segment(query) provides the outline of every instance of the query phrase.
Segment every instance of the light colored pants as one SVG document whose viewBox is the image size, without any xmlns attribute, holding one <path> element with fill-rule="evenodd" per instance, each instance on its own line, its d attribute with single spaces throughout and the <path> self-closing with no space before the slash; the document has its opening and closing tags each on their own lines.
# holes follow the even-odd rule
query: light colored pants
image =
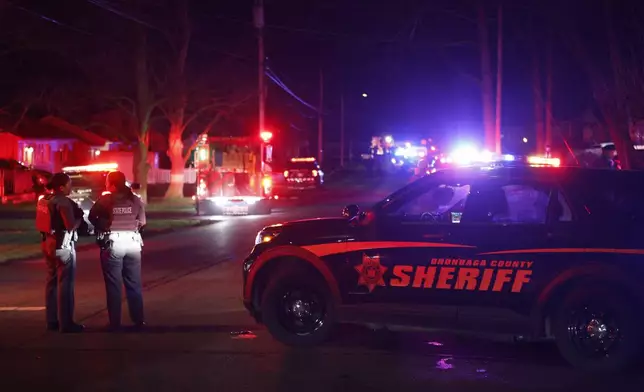
<svg viewBox="0 0 644 392">
<path fill-rule="evenodd" d="M 101 250 L 100 256 L 106 291 L 107 305 L 110 325 L 118 328 L 121 324 L 122 294 L 122 287 L 125 286 L 126 297 L 131 321 L 136 324 L 144 323 L 141 270 L 141 242 L 127 239 L 117 239 L 108 247 Z"/>
</svg>

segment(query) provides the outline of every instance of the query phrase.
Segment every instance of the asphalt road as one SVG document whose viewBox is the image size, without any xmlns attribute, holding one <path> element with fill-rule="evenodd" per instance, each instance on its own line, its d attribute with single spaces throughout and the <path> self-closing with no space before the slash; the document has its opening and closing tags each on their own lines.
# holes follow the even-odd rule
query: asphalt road
<svg viewBox="0 0 644 392">
<path fill-rule="evenodd" d="M 100 330 L 107 322 L 104 290 L 96 249 L 79 253 L 76 299 L 77 320 L 88 326 L 88 332 L 78 335 L 63 335 L 44 331 L 43 293 L 44 267 L 40 260 L 19 262 L 0 267 L 0 391 L 14 391 L 38 388 L 72 391 L 152 390 L 157 391 L 325 391 L 425 390 L 439 391 L 584 390 L 644 391 L 644 378 L 636 374 L 617 377 L 601 377 L 578 373 L 566 366 L 550 344 L 520 344 L 487 341 L 429 332 L 397 332 L 386 337 L 362 327 L 343 326 L 326 346 L 303 350 L 289 349 L 277 343 L 247 315 L 241 303 L 241 262 L 252 246 L 255 234 L 263 226 L 285 220 L 338 215 L 340 207 L 349 201 L 337 198 L 314 205 L 280 206 L 271 216 L 226 218 L 215 224 L 146 240 L 144 263 L 145 307 L 149 330 L 142 333 L 109 334 Z M 378 197 L 378 193 L 357 198 L 365 203 Z"/>
</svg>

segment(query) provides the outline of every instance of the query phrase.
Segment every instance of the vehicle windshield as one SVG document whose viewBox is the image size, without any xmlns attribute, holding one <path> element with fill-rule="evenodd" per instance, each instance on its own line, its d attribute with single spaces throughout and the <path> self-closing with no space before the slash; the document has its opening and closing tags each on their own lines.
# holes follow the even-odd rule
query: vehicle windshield
<svg viewBox="0 0 644 392">
<path fill-rule="evenodd" d="M 319 168 L 316 162 L 288 162 L 286 166 L 287 170 L 315 170 L 319 169 Z"/>
<path fill-rule="evenodd" d="M 385 198 L 374 205 L 371 209 L 372 211 L 381 210 L 391 204 L 397 200 L 403 198 L 407 195 L 414 193 L 419 192 L 426 187 L 427 181 L 429 181 L 429 176 L 423 176 L 417 180 L 410 183 L 397 190 Z"/>
<path fill-rule="evenodd" d="M 82 188 L 101 189 L 105 187 L 105 181 L 107 172 L 78 172 L 74 173 L 68 173 L 72 181 L 72 188 Z"/>
</svg>

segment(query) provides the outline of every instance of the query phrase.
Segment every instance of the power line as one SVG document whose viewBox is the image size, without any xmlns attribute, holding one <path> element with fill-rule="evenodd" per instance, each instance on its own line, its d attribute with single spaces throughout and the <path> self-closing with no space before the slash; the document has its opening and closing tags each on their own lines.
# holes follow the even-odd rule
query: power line
<svg viewBox="0 0 644 392">
<path fill-rule="evenodd" d="M 45 21 L 59 26 L 76 32 L 85 35 L 93 36 L 94 34 L 84 30 L 75 27 L 69 24 L 64 23 L 56 19 L 47 16 L 43 14 L 21 6 L 14 4 L 11 2 L 6 2 L 11 6 L 17 9 L 30 14 L 36 17 Z"/>
<path fill-rule="evenodd" d="M 156 30 L 160 30 L 157 27 L 134 16 L 123 11 L 119 10 L 113 6 L 109 5 L 106 1 L 100 0 L 85 0 L 96 6 L 112 13 L 126 19 L 144 26 Z"/>
<path fill-rule="evenodd" d="M 265 73 L 268 78 L 284 91 L 306 107 L 318 113 L 318 109 L 314 106 L 305 101 L 298 96 L 279 79 L 269 67 L 266 67 Z"/>
</svg>

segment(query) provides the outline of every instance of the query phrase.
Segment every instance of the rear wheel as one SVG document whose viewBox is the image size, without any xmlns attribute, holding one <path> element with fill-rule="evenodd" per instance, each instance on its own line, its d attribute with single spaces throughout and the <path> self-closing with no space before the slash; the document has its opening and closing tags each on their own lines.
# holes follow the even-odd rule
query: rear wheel
<svg viewBox="0 0 644 392">
<path fill-rule="evenodd" d="M 203 202 L 198 202 L 199 204 L 197 210 L 197 215 L 216 215 L 220 213 L 216 207 L 211 202 L 207 201 Z"/>
<path fill-rule="evenodd" d="M 575 289 L 566 296 L 555 317 L 554 330 L 557 345 L 563 357 L 572 365 L 583 370 L 597 372 L 612 372 L 622 370 L 634 363 L 641 352 L 643 341 L 638 327 L 640 315 L 631 298 L 613 287 L 598 287 L 589 289 Z"/>
<path fill-rule="evenodd" d="M 259 201 L 256 206 L 255 209 L 257 215 L 267 215 L 271 214 L 272 210 L 270 201 L 268 199 L 264 199 Z"/>
<path fill-rule="evenodd" d="M 263 295 L 261 307 L 262 319 L 268 330 L 275 339 L 285 344 L 293 346 L 310 346 L 319 344 L 328 339 L 336 317 L 335 306 L 331 293 L 323 279 L 305 270 L 298 269 L 293 271 L 281 270 L 271 278 Z"/>
</svg>

